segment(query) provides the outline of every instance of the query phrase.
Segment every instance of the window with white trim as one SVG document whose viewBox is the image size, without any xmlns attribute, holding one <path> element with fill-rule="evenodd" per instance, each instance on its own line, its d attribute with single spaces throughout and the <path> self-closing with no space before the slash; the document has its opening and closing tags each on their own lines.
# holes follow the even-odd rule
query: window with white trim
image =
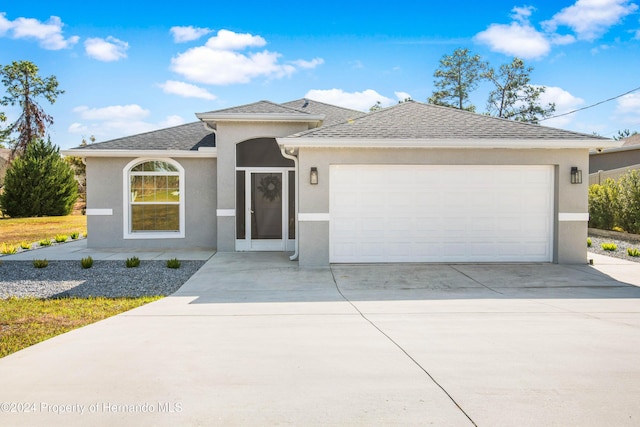
<svg viewBox="0 0 640 427">
<path fill-rule="evenodd" d="M 184 237 L 184 170 L 178 163 L 169 159 L 146 159 L 144 160 L 130 163 L 126 170 L 127 195 L 126 218 L 126 237 Z"/>
</svg>

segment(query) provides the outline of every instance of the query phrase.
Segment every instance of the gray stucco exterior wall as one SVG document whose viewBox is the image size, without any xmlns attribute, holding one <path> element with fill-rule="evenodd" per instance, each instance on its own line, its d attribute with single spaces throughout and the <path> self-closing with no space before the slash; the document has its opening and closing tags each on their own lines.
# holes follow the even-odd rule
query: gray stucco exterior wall
<svg viewBox="0 0 640 427">
<path fill-rule="evenodd" d="M 112 215 L 88 215 L 87 222 L 89 233 L 87 243 L 88 247 L 97 248 L 215 248 L 217 240 L 216 207 L 217 187 L 217 159 L 213 158 L 196 159 L 192 158 L 173 158 L 185 169 L 185 237 L 165 239 L 124 239 L 123 213 L 125 208 L 123 200 L 123 170 L 134 158 L 111 158 L 87 157 L 87 210 L 112 210 Z"/>
<path fill-rule="evenodd" d="M 225 159 L 218 162 L 217 175 L 218 188 L 217 199 L 217 208 L 221 210 L 236 211 L 236 145 L 241 142 L 256 138 L 274 138 L 294 134 L 308 129 L 308 124 L 304 123 L 268 122 L 253 122 L 248 126 L 246 122 L 219 122 L 217 126 L 216 138 L 218 159 Z M 235 233 L 236 223 L 235 216 L 219 216 L 217 220 L 218 240 L 217 247 L 220 252 L 235 252 Z"/>
<path fill-rule="evenodd" d="M 332 148 L 301 148 L 299 154 L 299 173 L 306 178 L 311 167 L 317 167 L 320 179 L 318 185 L 310 185 L 308 179 L 300 179 L 299 213 L 304 214 L 329 214 L 330 166 L 338 164 L 413 164 L 438 165 L 552 165 L 556 168 L 555 193 L 555 223 L 553 261 L 562 264 L 585 264 L 587 256 L 586 252 L 587 220 L 576 219 L 569 215 L 563 215 L 561 220 L 559 214 L 584 214 L 588 212 L 588 180 L 584 179 L 582 185 L 570 184 L 570 168 L 576 166 L 585 172 L 589 168 L 588 149 L 424 149 Z M 299 221 L 299 261 L 301 266 L 327 265 L 329 261 L 329 221 Z"/>
</svg>

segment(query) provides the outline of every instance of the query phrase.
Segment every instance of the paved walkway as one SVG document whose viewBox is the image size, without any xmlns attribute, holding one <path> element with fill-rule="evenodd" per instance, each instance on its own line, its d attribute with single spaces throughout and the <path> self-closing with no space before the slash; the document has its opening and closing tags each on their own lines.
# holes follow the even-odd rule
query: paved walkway
<svg viewBox="0 0 640 427">
<path fill-rule="evenodd" d="M 78 260 L 90 256 L 95 260 L 125 260 L 130 257 L 135 256 L 142 260 L 167 260 L 173 258 L 177 258 L 181 260 L 208 260 L 216 251 L 208 249 L 195 250 L 189 249 L 165 250 L 152 250 L 130 249 L 119 248 L 113 249 L 91 249 L 87 248 L 87 239 L 81 239 L 76 241 L 71 241 L 61 244 L 55 244 L 51 246 L 20 252 L 16 254 L 0 256 L 0 260 L 12 261 L 31 261 L 36 258 L 41 259 L 46 259 L 51 261 L 58 260 Z"/>
<path fill-rule="evenodd" d="M 548 264 L 496 265 L 342 265 L 318 269 L 301 269 L 278 253 L 218 253 L 173 296 L 46 341 L 0 360 L 0 425 L 196 426 L 203 425 L 435 425 L 439 426 L 638 425 L 640 393 L 640 264 L 594 256 L 595 266 L 563 266 Z"/>
</svg>

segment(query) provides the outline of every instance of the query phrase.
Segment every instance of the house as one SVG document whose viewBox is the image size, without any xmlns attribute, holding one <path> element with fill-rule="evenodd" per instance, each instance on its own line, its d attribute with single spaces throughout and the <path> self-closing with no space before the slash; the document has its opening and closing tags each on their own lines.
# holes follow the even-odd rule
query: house
<svg viewBox="0 0 640 427">
<path fill-rule="evenodd" d="M 577 177 L 589 167 L 589 149 L 615 147 L 619 142 L 590 135 L 490 117 L 450 108 L 410 101 L 367 114 L 305 99 L 279 104 L 267 101 L 197 114 L 198 122 L 67 150 L 64 154 L 86 157 L 87 172 L 87 210 L 90 247 L 147 248 L 215 248 L 219 251 L 286 251 L 303 266 L 327 265 L 331 263 L 415 262 L 531 262 L 586 263 L 587 211 L 587 183 Z"/>
<path fill-rule="evenodd" d="M 622 146 L 611 148 L 595 150 L 590 150 L 589 179 L 589 184 L 599 184 L 608 178 L 617 179 L 629 170 L 640 169 L 640 134 L 635 134 L 621 141 Z"/>
</svg>

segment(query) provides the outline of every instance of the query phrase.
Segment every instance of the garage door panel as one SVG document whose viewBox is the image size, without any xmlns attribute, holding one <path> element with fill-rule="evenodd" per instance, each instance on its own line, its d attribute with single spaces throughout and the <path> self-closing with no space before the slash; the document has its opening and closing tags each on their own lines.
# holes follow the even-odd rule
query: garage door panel
<svg viewBox="0 0 640 427">
<path fill-rule="evenodd" d="M 330 262 L 398 262 L 551 261 L 552 255 L 553 215 L 553 166 L 545 166 L 345 165 L 331 166 L 330 177 Z"/>
</svg>

